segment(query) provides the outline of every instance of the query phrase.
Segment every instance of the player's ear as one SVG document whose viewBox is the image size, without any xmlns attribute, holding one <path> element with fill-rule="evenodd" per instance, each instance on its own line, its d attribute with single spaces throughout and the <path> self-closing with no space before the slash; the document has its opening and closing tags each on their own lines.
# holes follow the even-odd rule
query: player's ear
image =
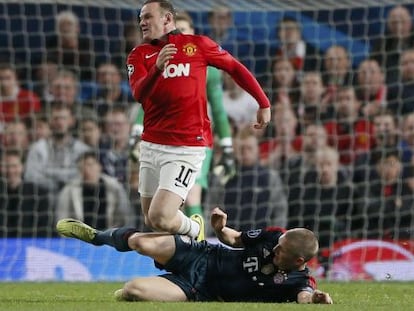
<svg viewBox="0 0 414 311">
<path fill-rule="evenodd" d="M 297 265 L 298 267 L 302 265 L 306 262 L 304 258 L 305 257 L 298 257 L 296 260 Z"/>
<path fill-rule="evenodd" d="M 165 16 L 164 26 L 165 25 L 166 25 L 172 22 L 173 20 L 173 14 L 171 12 L 167 12 Z"/>
</svg>

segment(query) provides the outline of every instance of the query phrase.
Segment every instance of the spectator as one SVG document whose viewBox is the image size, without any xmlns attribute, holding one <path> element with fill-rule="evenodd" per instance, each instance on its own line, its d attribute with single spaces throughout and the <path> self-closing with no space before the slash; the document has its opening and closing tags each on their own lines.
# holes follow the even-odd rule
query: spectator
<svg viewBox="0 0 414 311">
<path fill-rule="evenodd" d="M 404 165 L 408 163 L 414 165 L 414 112 L 407 115 L 403 118 L 403 120 L 401 128 L 401 141 L 400 145 L 402 150 L 402 159 L 404 163 Z"/>
<path fill-rule="evenodd" d="M 326 90 L 323 84 L 322 77 L 320 72 L 306 72 L 303 76 L 303 78 L 300 84 L 300 101 L 297 112 L 299 118 L 300 128 L 302 129 L 311 123 L 320 122 L 324 123 L 334 118 L 334 109 L 330 103 L 331 99 L 330 94 L 326 93 Z"/>
<path fill-rule="evenodd" d="M 299 101 L 300 96 L 299 89 L 299 85 L 294 67 L 288 58 L 282 58 L 276 57 L 272 65 L 270 93 L 271 102 L 273 105 L 278 102 L 288 104 L 294 107 L 296 107 Z"/>
<path fill-rule="evenodd" d="M 111 108 L 115 105 L 122 105 L 128 108 L 135 102 L 129 89 L 123 88 L 121 84 L 122 80 L 122 76 L 120 71 L 113 63 L 103 63 L 98 66 L 96 78 L 97 88 L 97 93 L 87 100 L 84 105 L 97 113 L 98 117 L 102 119 Z"/>
<path fill-rule="evenodd" d="M 229 7 L 222 5 L 213 8 L 208 14 L 208 26 L 207 35 L 216 42 L 222 46 L 230 43 L 236 39 L 236 32 L 233 26 L 233 18 L 231 9 Z M 228 49 L 229 52 L 233 54 L 234 50 L 232 49 Z"/>
<path fill-rule="evenodd" d="M 414 167 L 414 122 L 414 112 L 405 116 L 402 120 L 402 124 L 400 130 L 401 130 L 400 137 L 401 138 L 397 146 L 401 154 L 401 158 L 403 165 L 403 177 L 406 178 L 409 185 L 412 190 L 414 190 L 414 173 L 411 167 Z"/>
<path fill-rule="evenodd" d="M 413 226 L 414 218 L 414 211 L 412 207 L 414 203 L 414 193 L 403 174 L 403 165 L 400 150 L 395 148 L 384 150 L 376 150 L 373 154 L 373 161 L 376 166 L 369 179 L 369 183 L 365 183 L 363 187 L 358 187 L 358 196 L 356 200 L 357 211 L 356 215 L 360 216 L 356 218 L 355 229 L 364 228 L 357 231 L 362 238 L 387 239 L 412 239 L 414 236 Z"/>
<path fill-rule="evenodd" d="M 110 147 L 109 144 L 105 143 L 103 138 L 102 131 L 99 125 L 97 118 L 87 117 L 82 120 L 80 124 L 80 134 L 79 139 L 94 150 L 99 150 L 99 156 L 103 152 Z"/>
<path fill-rule="evenodd" d="M 134 219 L 127 195 L 122 185 L 114 178 L 102 173 L 102 168 L 99 162 L 98 154 L 93 151 L 87 151 L 79 157 L 78 162 L 79 177 L 69 181 L 59 194 L 56 211 L 57 219 L 68 218 L 74 218 L 88 223 L 99 229 L 103 229 L 107 227 L 116 227 L 130 225 L 134 224 Z"/>
<path fill-rule="evenodd" d="M 105 117 L 104 136 L 105 134 L 105 143 L 109 145 L 109 149 L 105 150 L 100 156 L 100 160 L 103 168 L 104 173 L 117 179 L 122 184 L 125 186 L 128 180 L 128 174 L 129 144 L 131 124 L 129 123 L 128 112 L 123 106 L 115 106 L 114 108 L 108 111 Z"/>
<path fill-rule="evenodd" d="M 296 19 L 289 17 L 282 18 L 277 27 L 277 34 L 279 42 L 279 45 L 276 51 L 273 55 L 279 57 L 288 58 L 293 65 L 297 74 L 297 78 L 300 80 L 303 72 L 308 71 L 320 70 L 320 53 L 314 47 L 303 40 L 301 30 L 301 25 Z"/>
<path fill-rule="evenodd" d="M 41 104 L 39 99 L 35 93 L 20 87 L 16 71 L 12 65 L 3 63 L 4 64 L 0 64 L 0 123 L 9 122 L 17 118 L 24 119 L 30 121 L 41 108 Z M 1 133 L 4 126 L 4 124 L 0 124 L 0 131 Z"/>
<path fill-rule="evenodd" d="M 227 51 L 239 60 L 250 69 L 254 67 L 253 65 L 257 59 L 252 59 L 252 51 L 254 47 L 248 27 L 244 27 L 242 23 L 234 24 L 234 17 L 231 9 L 226 5 L 216 5 L 208 13 L 206 35 L 219 44 L 223 49 Z"/>
<path fill-rule="evenodd" d="M 352 225 L 350 219 L 353 212 L 353 198 L 354 194 L 352 185 L 340 170 L 339 155 L 337 151 L 330 147 L 325 147 L 316 151 L 316 172 L 310 171 L 306 174 L 303 195 L 298 201 L 299 207 L 291 207 L 291 210 L 297 210 L 297 214 L 302 216 L 299 226 L 307 228 L 314 231 L 319 236 L 320 248 L 320 262 L 325 268 L 328 261 L 326 255 L 336 241 L 346 238 L 350 238 Z"/>
<path fill-rule="evenodd" d="M 277 104 L 274 109 L 273 118 L 273 125 L 276 130 L 276 136 L 270 141 L 261 143 L 260 147 L 261 149 L 261 156 L 262 164 L 266 165 L 273 169 L 278 170 L 282 178 L 285 182 L 289 174 L 289 164 L 293 159 L 297 158 L 302 148 L 302 142 L 301 137 L 296 135 L 298 123 L 297 119 L 291 107 L 281 104 Z"/>
<path fill-rule="evenodd" d="M 105 158 L 108 152 L 111 148 L 111 143 L 109 139 L 105 139 L 103 134 L 97 118 L 92 116 L 88 117 L 84 117 L 80 123 L 79 140 L 84 143 L 97 153 L 100 161 Z"/>
<path fill-rule="evenodd" d="M 44 237 L 50 237 L 53 233 L 53 210 L 50 208 L 47 191 L 34 183 L 22 179 L 24 166 L 22 160 L 20 151 L 9 149 L 4 152 L 1 157 L 1 169 L 2 177 L 0 181 L 0 238 L 7 238 Z"/>
<path fill-rule="evenodd" d="M 76 106 L 80 106 L 81 104 L 79 101 L 79 81 L 75 74 L 68 70 L 59 70 L 51 81 L 50 88 L 50 101 L 45 103 L 50 104 L 51 101 L 60 102 L 71 107 L 76 108 Z"/>
<path fill-rule="evenodd" d="M 387 87 L 385 83 L 385 79 L 384 74 L 376 60 L 370 59 L 366 59 L 360 63 L 357 70 L 356 85 L 357 96 L 362 104 L 362 109 L 364 116 L 371 118 L 382 109 L 387 108 Z"/>
<path fill-rule="evenodd" d="M 340 157 L 340 163 L 347 166 L 352 164 L 357 156 L 361 153 L 369 150 L 373 146 L 372 129 L 372 123 L 361 115 L 360 110 L 360 103 L 356 96 L 353 86 L 341 87 L 337 92 L 337 98 L 334 105 L 336 115 L 336 119 L 325 123 L 325 127 L 328 135 L 329 144 L 339 151 Z"/>
<path fill-rule="evenodd" d="M 284 181 L 285 183 L 289 206 L 288 219 L 288 228 L 298 227 L 301 220 L 300 210 L 294 207 L 299 207 L 300 199 L 303 195 L 303 186 L 305 182 L 305 177 L 310 171 L 315 172 L 316 162 L 316 152 L 320 149 L 325 148 L 328 144 L 327 134 L 323 125 L 319 124 L 309 124 L 305 129 L 302 138 L 303 142 L 301 151 L 299 155 L 289 160 L 288 166 L 288 173 Z"/>
<path fill-rule="evenodd" d="M 26 123 L 21 120 L 15 120 L 17 121 L 7 123 L 4 133 L 2 137 L 2 152 L 4 152 L 11 149 L 16 150 L 20 152 L 21 159 L 24 163 L 26 158 L 30 142 L 30 138 L 27 127 Z"/>
<path fill-rule="evenodd" d="M 61 104 L 66 105 L 73 111 L 75 119 L 75 123 L 72 129 L 76 137 L 78 133 L 79 122 L 85 117 L 95 116 L 97 114 L 90 107 L 86 107 L 79 99 L 79 81 L 74 73 L 68 70 L 60 70 L 57 74 L 53 80 L 50 89 L 53 101 L 50 102 L 44 105 L 47 113 L 53 105 L 57 104 Z"/>
<path fill-rule="evenodd" d="M 49 122 L 49 118 L 47 117 L 45 113 L 38 113 L 36 116 L 35 121 L 32 127 L 30 135 L 31 135 L 31 142 L 36 142 L 41 139 L 48 139 L 51 135 L 51 131 Z"/>
<path fill-rule="evenodd" d="M 50 89 L 52 82 L 57 75 L 59 71 L 59 67 L 55 61 L 47 60 L 36 66 L 34 73 L 33 91 L 36 93 L 43 102 L 49 102 L 53 100 L 53 96 Z"/>
<path fill-rule="evenodd" d="M 255 132 L 249 127 L 245 127 L 240 131 L 235 140 L 235 152 L 237 163 L 237 168 L 235 176 L 228 181 L 223 190 L 221 185 L 213 184 L 212 188 L 219 192 L 214 195 L 220 196 L 220 190 L 224 191 L 223 196 L 223 206 L 228 216 L 229 225 L 240 230 L 248 230 L 258 225 L 263 227 L 272 226 L 286 227 L 287 205 L 283 184 L 278 173 L 259 164 L 259 153 L 258 142 Z"/>
<path fill-rule="evenodd" d="M 326 51 L 323 58 L 323 69 L 322 74 L 323 82 L 327 89 L 326 91 L 330 96 L 330 101 L 332 102 L 336 100 L 336 90 L 341 87 L 352 86 L 353 84 L 353 74 L 351 66 L 352 62 L 350 58 L 347 50 L 345 47 L 338 45 L 331 45 Z"/>
<path fill-rule="evenodd" d="M 72 110 L 67 106 L 62 103 L 51 106 L 50 124 L 51 132 L 51 137 L 46 139 L 41 139 L 30 146 L 26 162 L 25 173 L 25 180 L 35 183 L 48 189 L 53 199 L 57 193 L 68 181 L 73 179 L 77 174 L 76 159 L 84 152 L 90 148 L 77 139 L 73 137 L 70 130 L 74 123 L 74 118 Z"/>
<path fill-rule="evenodd" d="M 393 111 L 396 115 L 401 116 L 414 112 L 414 48 L 402 52 L 400 60 L 400 82 L 391 85 L 387 94 L 388 100 L 388 108 Z"/>
<path fill-rule="evenodd" d="M 375 166 L 375 158 L 372 157 L 376 152 L 380 153 L 390 149 L 398 148 L 400 134 L 394 114 L 386 110 L 381 111 L 373 117 L 373 127 L 372 129 L 374 145 L 372 149 L 362 153 L 356 158 L 354 165 L 354 173 L 353 180 L 355 184 L 359 185 L 368 182 L 373 170 Z"/>
<path fill-rule="evenodd" d="M 398 68 L 400 61 L 400 55 L 405 50 L 414 48 L 414 31 L 412 23 L 412 17 L 408 9 L 401 5 L 397 5 L 389 11 L 387 18 L 386 32 L 377 39 L 372 50 L 372 57 L 378 62 L 385 72 L 388 85 L 393 85 L 399 81 L 399 72 Z"/>
<path fill-rule="evenodd" d="M 231 118 L 235 123 L 238 129 L 245 127 L 248 124 L 250 124 L 255 121 L 257 108 L 258 105 L 256 100 L 247 92 L 243 89 L 233 80 L 231 76 L 224 72 L 223 77 L 224 88 L 223 97 L 223 104 L 229 118 Z"/>
<path fill-rule="evenodd" d="M 46 58 L 48 61 L 52 61 L 65 68 L 65 69 L 73 71 L 81 80 L 92 80 L 94 77 L 94 69 L 96 64 L 95 55 L 96 51 L 94 50 L 93 41 L 89 38 L 80 34 L 80 25 L 79 18 L 71 11 L 60 11 L 56 17 L 56 34 L 47 39 L 46 44 L 45 51 L 47 51 Z"/>
<path fill-rule="evenodd" d="M 122 39 L 119 42 L 119 46 L 116 47 L 113 54 L 112 62 L 119 68 L 125 68 L 127 57 L 133 48 L 138 45 L 142 43 L 142 32 L 135 18 L 124 24 L 123 33 Z M 127 78 L 126 71 L 122 70 L 121 72 L 123 80 Z"/>
</svg>

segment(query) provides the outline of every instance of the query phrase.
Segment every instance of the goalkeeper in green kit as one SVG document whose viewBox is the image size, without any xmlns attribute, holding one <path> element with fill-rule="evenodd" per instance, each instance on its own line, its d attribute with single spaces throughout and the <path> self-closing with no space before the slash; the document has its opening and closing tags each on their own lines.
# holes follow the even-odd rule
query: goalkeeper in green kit
<svg viewBox="0 0 414 311">
<path fill-rule="evenodd" d="M 231 131 L 228 117 L 223 105 L 222 100 L 223 95 L 221 73 L 219 70 L 213 67 L 208 67 L 207 74 L 207 95 L 211 114 L 214 133 L 218 135 L 222 152 L 220 163 L 216 167 L 214 171 L 218 176 L 223 184 L 235 174 L 235 163 L 233 153 Z M 213 150 L 206 147 L 206 155 L 201 169 L 198 174 L 194 185 L 191 189 L 184 204 L 185 208 L 184 212 L 189 217 L 195 214 L 203 215 L 203 209 L 201 204 L 202 198 L 202 191 L 208 187 L 208 177 L 210 170 L 210 166 L 212 162 Z M 143 121 L 144 113 L 141 107 L 131 132 L 133 148 L 131 154 L 132 160 L 139 161 L 139 143 L 143 128 Z M 176 14 L 176 27 L 184 34 L 194 34 L 194 27 L 192 19 L 186 12 Z"/>
</svg>

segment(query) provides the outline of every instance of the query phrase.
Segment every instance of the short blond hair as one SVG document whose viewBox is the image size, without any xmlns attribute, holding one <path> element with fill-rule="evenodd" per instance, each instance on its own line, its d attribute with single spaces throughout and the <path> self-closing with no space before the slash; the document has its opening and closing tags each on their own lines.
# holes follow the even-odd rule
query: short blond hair
<svg viewBox="0 0 414 311">
<path fill-rule="evenodd" d="M 292 247 L 292 251 L 296 253 L 294 255 L 304 258 L 305 263 L 310 260 L 317 255 L 319 248 L 319 243 L 317 238 L 314 233 L 310 230 L 305 228 L 295 228 L 289 230 L 284 233 L 286 239 Z"/>
<path fill-rule="evenodd" d="M 80 24 L 78 16 L 76 14 L 69 10 L 59 12 L 56 16 L 56 30 L 60 30 L 58 28 L 61 22 L 62 23 L 64 21 L 68 21 L 78 26 L 78 28 Z"/>
</svg>

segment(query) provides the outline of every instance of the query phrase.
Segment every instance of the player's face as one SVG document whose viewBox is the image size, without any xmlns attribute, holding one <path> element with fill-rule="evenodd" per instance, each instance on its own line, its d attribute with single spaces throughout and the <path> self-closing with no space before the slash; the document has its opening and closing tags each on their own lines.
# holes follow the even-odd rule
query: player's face
<svg viewBox="0 0 414 311">
<path fill-rule="evenodd" d="M 140 20 L 139 24 L 141 28 L 144 41 L 148 42 L 154 39 L 158 39 L 162 37 L 162 36 L 166 34 L 166 30 L 165 26 L 168 24 L 167 15 L 168 13 L 163 12 L 158 3 L 150 3 L 143 6 L 139 15 Z"/>
<path fill-rule="evenodd" d="M 279 239 L 279 243 L 274 247 L 273 251 L 275 254 L 273 261 L 274 265 L 278 267 L 279 269 L 284 270 L 291 270 L 297 268 L 297 259 L 287 238 L 285 234 L 283 234 Z"/>
</svg>

